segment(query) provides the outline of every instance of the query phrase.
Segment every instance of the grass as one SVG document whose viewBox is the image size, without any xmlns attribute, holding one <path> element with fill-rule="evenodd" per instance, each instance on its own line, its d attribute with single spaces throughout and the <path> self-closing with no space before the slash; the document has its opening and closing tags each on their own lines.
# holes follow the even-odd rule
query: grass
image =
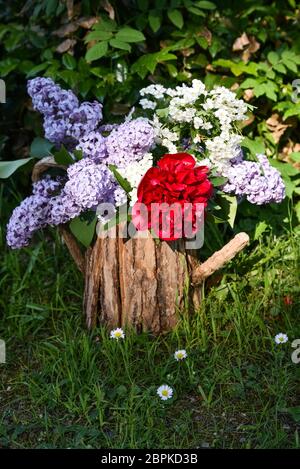
<svg viewBox="0 0 300 469">
<path fill-rule="evenodd" d="M 299 308 L 299 235 L 289 234 L 276 239 L 272 237 L 241 255 L 227 267 L 205 292 L 205 298 L 201 310 L 190 319 L 183 318 L 178 329 L 158 339 L 148 334 L 138 335 L 127 329 L 125 341 L 119 342 L 109 339 L 109 331 L 102 327 L 90 333 L 85 328 L 81 310 L 83 282 L 64 247 L 55 236 L 22 251 L 9 251 L 2 245 L 0 313 L 0 337 L 6 341 L 8 363 L 0 365 L 0 447 L 21 448 L 193 448 L 203 447 L 220 448 L 299 448 L 299 388 L 300 366 L 291 361 L 291 341 L 300 337 Z M 156 395 L 156 388 L 165 382 L 174 388 L 174 398 L 164 403 Z M 189 359 L 179 364 L 172 356 L 176 348 L 186 348 Z M 277 332 L 286 332 L 290 339 L 287 344 L 276 346 L 273 338 Z M 286 305 L 283 298 L 289 295 L 293 300 L 293 305 Z"/>
</svg>

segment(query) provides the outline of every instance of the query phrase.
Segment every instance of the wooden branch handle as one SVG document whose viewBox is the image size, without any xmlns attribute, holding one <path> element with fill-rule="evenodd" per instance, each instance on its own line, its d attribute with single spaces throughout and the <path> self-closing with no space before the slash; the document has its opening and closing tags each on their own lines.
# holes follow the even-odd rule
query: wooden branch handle
<svg viewBox="0 0 300 469">
<path fill-rule="evenodd" d="M 220 250 L 216 252 L 208 259 L 202 264 L 195 268 L 195 269 L 192 273 L 192 284 L 195 285 L 202 283 L 205 279 L 224 266 L 228 262 L 236 256 L 249 242 L 249 237 L 246 233 L 242 232 L 238 234 L 228 243 Z"/>
<path fill-rule="evenodd" d="M 66 167 L 62 165 L 57 164 L 54 158 L 55 157 L 49 156 L 51 157 L 45 157 L 40 160 L 34 165 L 32 173 L 32 181 L 35 182 L 39 180 L 43 172 L 44 172 L 48 169 L 53 167 L 57 167 L 61 168 L 66 169 Z"/>
</svg>

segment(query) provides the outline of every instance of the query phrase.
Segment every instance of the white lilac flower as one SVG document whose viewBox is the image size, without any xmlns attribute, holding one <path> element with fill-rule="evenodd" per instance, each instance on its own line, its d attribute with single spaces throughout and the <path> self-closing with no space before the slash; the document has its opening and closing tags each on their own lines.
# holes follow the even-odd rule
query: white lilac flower
<svg viewBox="0 0 300 469">
<path fill-rule="evenodd" d="M 163 146 L 167 148 L 168 152 L 168 153 L 172 154 L 177 153 L 177 148 L 175 144 L 167 139 L 162 139 L 161 143 L 162 145 Z"/>
<path fill-rule="evenodd" d="M 137 188 L 141 180 L 145 174 L 153 165 L 153 157 L 151 153 L 146 153 L 140 161 L 133 162 L 125 168 L 120 170 L 121 175 L 131 184 L 132 190 L 129 194 L 131 199 L 130 205 L 133 205 L 137 200 Z"/>
<path fill-rule="evenodd" d="M 174 356 L 174 357 L 177 361 L 181 361 L 187 358 L 187 354 L 186 350 L 182 349 L 180 350 L 175 351 Z"/>
<path fill-rule="evenodd" d="M 240 145 L 243 138 L 239 135 L 225 132 L 217 136 L 212 138 L 205 141 L 208 152 L 208 157 L 212 163 L 218 170 L 221 174 L 226 176 L 226 172 L 230 166 L 232 160 L 238 156 L 240 152 Z"/>
<path fill-rule="evenodd" d="M 160 99 L 164 98 L 164 94 L 166 91 L 166 90 L 162 85 L 158 84 L 152 84 L 154 85 L 149 85 L 149 86 L 140 90 L 140 95 L 143 96 L 148 95 L 152 96 L 156 99 Z"/>
<path fill-rule="evenodd" d="M 174 121 L 183 123 L 186 122 L 188 123 L 192 121 L 196 113 L 196 108 L 194 107 L 189 107 L 188 104 L 189 104 L 188 99 L 184 98 L 175 97 L 171 99 L 169 106 L 169 115 Z"/>
<path fill-rule="evenodd" d="M 275 337 L 275 339 L 274 339 L 277 345 L 278 344 L 282 344 L 287 342 L 288 340 L 288 336 L 286 334 L 282 333 L 278 333 Z"/>
<path fill-rule="evenodd" d="M 123 339 L 125 338 L 125 334 L 122 328 L 116 328 L 110 332 L 110 338 L 117 339 L 115 340 Z"/>
<path fill-rule="evenodd" d="M 145 98 L 140 100 L 140 104 L 143 109 L 149 109 L 154 110 L 156 107 L 156 103 L 153 101 L 149 100 Z"/>
<path fill-rule="evenodd" d="M 193 122 L 194 128 L 199 130 L 200 126 L 201 128 L 204 122 L 202 118 L 197 116 L 195 116 Z"/>
<path fill-rule="evenodd" d="M 171 398 L 172 398 L 173 394 L 173 390 L 170 386 L 163 384 L 165 385 L 161 385 L 157 390 L 157 393 L 160 398 L 165 401 Z"/>
</svg>

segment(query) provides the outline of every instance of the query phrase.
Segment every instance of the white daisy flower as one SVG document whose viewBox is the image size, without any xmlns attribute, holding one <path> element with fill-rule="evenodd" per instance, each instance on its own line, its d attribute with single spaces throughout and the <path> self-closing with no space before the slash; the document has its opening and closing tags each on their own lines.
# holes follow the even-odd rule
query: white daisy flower
<svg viewBox="0 0 300 469">
<path fill-rule="evenodd" d="M 179 350 L 175 351 L 174 356 L 174 357 L 177 361 L 181 361 L 187 358 L 187 354 L 186 350 L 182 349 L 183 350 Z"/>
<path fill-rule="evenodd" d="M 122 328 L 116 328 L 110 332 L 110 338 L 117 339 L 115 340 L 123 339 L 125 338 L 125 334 Z"/>
<path fill-rule="evenodd" d="M 157 389 L 157 393 L 159 397 L 163 400 L 167 400 L 171 398 L 172 398 L 173 394 L 173 390 L 170 386 L 166 385 L 162 385 Z"/>
<path fill-rule="evenodd" d="M 276 344 L 282 344 L 287 342 L 288 341 L 288 337 L 287 335 L 283 333 L 280 333 L 275 336 L 275 340 Z"/>
</svg>

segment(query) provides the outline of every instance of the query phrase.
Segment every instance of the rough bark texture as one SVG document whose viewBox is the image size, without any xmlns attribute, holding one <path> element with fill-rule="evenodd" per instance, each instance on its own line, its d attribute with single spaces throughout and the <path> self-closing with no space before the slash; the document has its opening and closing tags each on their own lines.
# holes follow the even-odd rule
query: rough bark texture
<svg viewBox="0 0 300 469">
<path fill-rule="evenodd" d="M 186 296 L 189 292 L 190 260 L 185 250 L 183 241 L 168 243 L 155 240 L 149 233 L 147 238 L 124 239 L 118 236 L 114 239 L 110 238 L 97 238 L 93 248 L 86 253 L 85 286 L 84 305 L 88 327 L 93 327 L 99 322 L 111 327 L 122 326 L 129 324 L 137 329 L 137 331 L 150 330 L 156 334 L 173 328 L 177 323 L 179 311 L 182 307 Z M 119 231 L 124 229 L 124 223 L 116 227 Z"/>
</svg>

